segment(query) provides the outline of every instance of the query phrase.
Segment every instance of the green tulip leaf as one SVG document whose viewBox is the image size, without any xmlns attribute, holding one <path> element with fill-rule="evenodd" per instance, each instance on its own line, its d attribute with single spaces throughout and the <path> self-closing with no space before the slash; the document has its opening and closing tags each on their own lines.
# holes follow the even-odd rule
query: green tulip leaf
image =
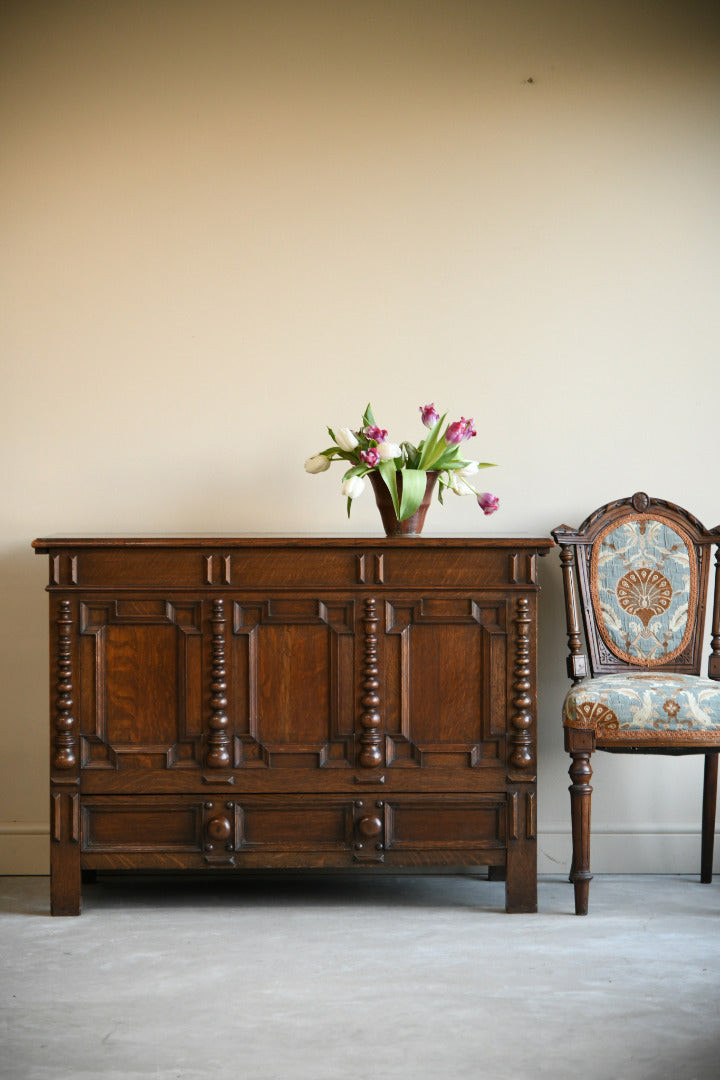
<svg viewBox="0 0 720 1080">
<path fill-rule="evenodd" d="M 346 471 L 343 475 L 342 480 L 344 481 L 355 476 L 365 476 L 369 470 L 367 466 L 363 464 L 364 465 L 355 465 Z"/>
<path fill-rule="evenodd" d="M 463 461 L 458 455 L 457 446 L 451 446 L 441 452 L 432 465 L 433 469 L 439 471 L 446 469 L 456 470 L 463 467 Z"/>
<path fill-rule="evenodd" d="M 400 505 L 397 484 L 397 471 L 394 461 L 381 461 L 377 467 L 377 470 L 382 477 L 390 493 L 396 514 L 399 518 L 400 512 Z"/>
<path fill-rule="evenodd" d="M 427 470 L 435 467 L 435 461 L 443 452 L 445 448 L 438 448 L 441 441 L 444 445 L 444 435 L 443 426 L 446 415 L 445 413 L 433 427 L 422 445 L 422 450 L 418 464 L 418 470 Z"/>
<path fill-rule="evenodd" d="M 402 492 L 398 520 L 405 520 L 413 515 L 418 509 L 425 494 L 427 483 L 427 473 L 423 470 L 404 469 L 402 473 Z"/>
<path fill-rule="evenodd" d="M 363 416 L 362 425 L 363 430 L 366 426 L 375 426 L 375 420 L 372 409 L 371 403 L 368 403 L 367 407 Z"/>
<path fill-rule="evenodd" d="M 411 443 L 406 441 L 400 444 L 403 451 L 403 459 L 408 468 L 417 468 L 420 458 L 420 450 Z"/>
</svg>

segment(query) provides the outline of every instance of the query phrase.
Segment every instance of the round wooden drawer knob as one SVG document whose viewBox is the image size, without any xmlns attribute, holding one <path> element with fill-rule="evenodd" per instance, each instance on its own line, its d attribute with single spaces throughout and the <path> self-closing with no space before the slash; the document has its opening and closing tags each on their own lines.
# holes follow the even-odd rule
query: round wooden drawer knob
<svg viewBox="0 0 720 1080">
<path fill-rule="evenodd" d="M 383 825 L 381 819 L 376 816 L 367 816 L 358 820 L 357 825 L 358 832 L 366 838 L 371 838 L 382 834 Z"/>
<path fill-rule="evenodd" d="M 232 828 L 230 821 L 226 816 L 221 815 L 211 819 L 207 822 L 206 829 L 209 836 L 216 841 L 222 841 L 226 840 L 231 836 Z"/>
</svg>

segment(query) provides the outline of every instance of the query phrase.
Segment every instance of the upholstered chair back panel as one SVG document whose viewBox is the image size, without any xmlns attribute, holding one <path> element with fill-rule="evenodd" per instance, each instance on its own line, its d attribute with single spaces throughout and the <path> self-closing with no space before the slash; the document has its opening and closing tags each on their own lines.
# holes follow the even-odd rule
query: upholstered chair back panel
<svg viewBox="0 0 720 1080">
<path fill-rule="evenodd" d="M 606 646 L 620 661 L 645 668 L 669 664 L 685 650 L 693 632 L 698 595 L 698 571 L 695 550 L 691 540 L 676 523 L 665 520 L 659 515 L 641 514 L 614 521 L 601 533 L 593 550 L 590 566 L 590 583 L 593 608 L 599 632 Z"/>
</svg>

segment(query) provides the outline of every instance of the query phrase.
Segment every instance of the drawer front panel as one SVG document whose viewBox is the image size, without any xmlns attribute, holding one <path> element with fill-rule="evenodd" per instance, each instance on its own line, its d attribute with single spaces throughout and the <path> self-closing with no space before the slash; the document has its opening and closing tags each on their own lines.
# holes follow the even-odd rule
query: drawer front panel
<svg viewBox="0 0 720 1080">
<path fill-rule="evenodd" d="M 298 805 L 286 800 L 250 800 L 243 800 L 239 807 L 236 850 L 250 852 L 254 850 L 273 851 L 349 851 L 352 847 L 352 804 L 346 799 L 312 799 Z"/>
<path fill-rule="evenodd" d="M 201 852 L 203 845 L 203 803 L 151 798 L 146 799 L 98 800 L 84 799 L 82 810 L 82 850 L 87 853 L 104 852 Z"/>
<path fill-rule="evenodd" d="M 504 848 L 506 835 L 506 801 L 499 798 L 465 798 L 461 796 L 449 796 L 445 798 L 409 797 L 405 799 L 394 799 L 385 803 L 385 849 L 389 852 L 417 851 L 427 853 L 440 850 L 461 852 L 475 849 Z"/>
</svg>

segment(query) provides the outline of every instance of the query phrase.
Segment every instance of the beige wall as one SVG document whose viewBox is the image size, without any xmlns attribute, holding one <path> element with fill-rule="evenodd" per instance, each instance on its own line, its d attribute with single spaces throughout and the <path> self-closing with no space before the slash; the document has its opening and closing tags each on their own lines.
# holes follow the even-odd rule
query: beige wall
<svg viewBox="0 0 720 1080">
<path fill-rule="evenodd" d="M 47 864 L 45 562 L 29 553 L 32 537 L 58 531 L 379 531 L 370 496 L 358 502 L 348 526 L 336 472 L 306 477 L 302 461 L 325 444 L 325 424 L 354 425 L 368 400 L 395 437 L 420 436 L 416 406 L 428 400 L 478 420 L 475 456 L 502 463 L 486 480 L 502 499 L 502 512 L 488 521 L 465 499 L 431 509 L 432 531 L 543 534 L 562 521 L 576 524 L 599 503 L 640 489 L 684 504 L 710 526 L 720 521 L 720 488 L 714 476 L 717 437 L 720 237 L 720 10 L 715 2 L 614 0 L 588 5 L 569 0 L 171 0 L 14 0 L 1 10 L 2 418 L 0 872 L 45 872 Z M 701 768 L 695 760 L 659 762 L 597 757 L 594 868 L 695 869 Z M 560 724 L 565 649 L 557 558 L 543 565 L 540 734 L 541 870 L 566 871 L 569 857 L 567 777 Z"/>
</svg>

